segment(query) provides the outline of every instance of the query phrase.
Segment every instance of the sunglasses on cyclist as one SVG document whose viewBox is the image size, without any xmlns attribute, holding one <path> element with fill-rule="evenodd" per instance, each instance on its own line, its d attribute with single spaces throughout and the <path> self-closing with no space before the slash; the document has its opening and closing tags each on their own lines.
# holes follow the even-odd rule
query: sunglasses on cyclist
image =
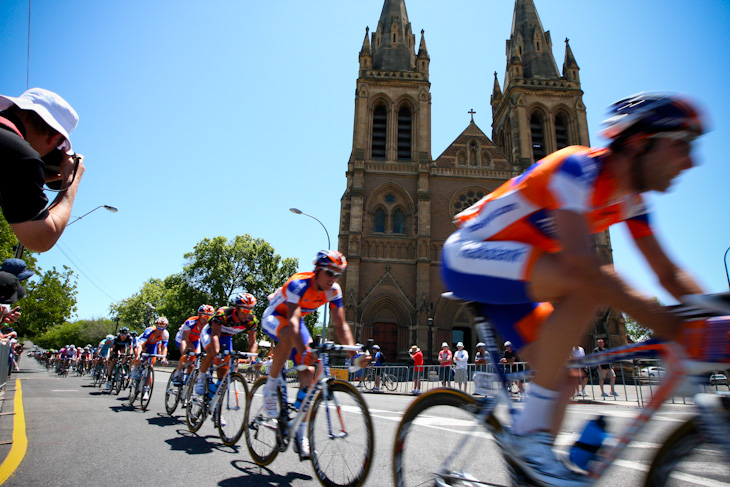
<svg viewBox="0 0 730 487">
<path fill-rule="evenodd" d="M 338 273 L 333 271 L 329 269 L 324 269 L 324 271 L 328 277 L 332 277 L 337 278 L 341 276 L 341 273 Z"/>
</svg>

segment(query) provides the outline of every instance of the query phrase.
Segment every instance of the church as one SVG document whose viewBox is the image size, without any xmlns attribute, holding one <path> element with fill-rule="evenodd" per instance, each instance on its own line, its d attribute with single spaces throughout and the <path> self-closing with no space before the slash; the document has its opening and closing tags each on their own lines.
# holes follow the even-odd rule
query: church
<svg viewBox="0 0 730 487">
<path fill-rule="evenodd" d="M 493 120 L 490 137 L 472 120 L 440 155 L 434 158 L 431 149 L 431 86 L 429 80 L 430 58 L 423 29 L 418 43 L 407 14 L 405 0 L 385 0 L 376 30 L 366 32 L 359 54 L 359 72 L 356 87 L 352 152 L 346 167 L 347 186 L 341 202 L 338 248 L 350 262 L 341 280 L 346 318 L 358 342 L 375 339 L 389 363 L 410 363 L 407 351 L 415 343 L 423 352 L 426 363 L 434 362 L 443 341 L 453 349 L 460 340 L 472 357 L 478 339 L 471 314 L 461 303 L 440 297 L 445 290 L 439 276 L 439 261 L 442 245 L 454 230 L 453 217 L 544 156 L 569 145 L 590 146 L 585 107 L 583 103 L 579 67 L 566 38 L 562 71 L 555 61 L 550 33 L 544 30 L 533 0 L 515 0 L 510 38 L 506 40 L 506 68 L 501 86 L 496 71 L 490 100 Z M 593 349 L 596 338 L 604 338 L 613 346 L 624 343 L 624 325 L 619 312 L 607 309 L 596 316 L 592 334 L 581 343 L 587 351 Z M 608 232 L 595 236 L 596 251 L 604 264 L 613 262 Z"/>
</svg>

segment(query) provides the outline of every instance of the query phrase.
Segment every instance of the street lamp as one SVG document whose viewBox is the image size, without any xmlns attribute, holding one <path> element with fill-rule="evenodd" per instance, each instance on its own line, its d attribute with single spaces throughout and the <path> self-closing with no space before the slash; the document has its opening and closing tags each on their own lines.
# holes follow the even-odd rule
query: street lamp
<svg viewBox="0 0 730 487">
<path fill-rule="evenodd" d="M 101 205 L 97 207 L 88 212 L 72 221 L 65 226 L 69 226 L 72 224 L 83 218 L 89 214 L 100 208 L 104 208 L 113 213 L 115 213 L 119 210 L 116 207 L 108 205 Z"/>
<path fill-rule="evenodd" d="M 321 225 L 324 230 L 326 234 L 328 243 L 327 246 L 327 250 L 330 250 L 331 244 L 329 234 L 325 226 L 320 220 L 313 216 L 309 214 L 305 213 L 300 210 L 296 208 L 290 208 L 290 212 L 297 214 L 301 214 L 309 217 L 317 221 Z M 325 339 L 326 330 L 327 324 L 327 310 L 329 303 L 325 303 L 325 306 L 323 318 L 323 339 Z"/>
<path fill-rule="evenodd" d="M 730 252 L 730 246 L 726 251 L 724 255 L 724 262 L 726 273 L 726 277 L 728 281 L 728 285 L 730 289 L 730 274 L 728 274 L 727 257 L 729 250 Z"/>
</svg>

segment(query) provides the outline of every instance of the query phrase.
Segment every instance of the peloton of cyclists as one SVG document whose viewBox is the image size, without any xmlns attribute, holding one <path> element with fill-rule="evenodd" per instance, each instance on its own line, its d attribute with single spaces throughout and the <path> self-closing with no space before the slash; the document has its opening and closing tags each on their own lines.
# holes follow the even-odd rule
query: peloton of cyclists
<svg viewBox="0 0 730 487">
<path fill-rule="evenodd" d="M 120 329 L 119 334 L 114 337 L 113 338 L 111 353 L 107 370 L 107 378 L 106 389 L 111 390 L 111 385 L 112 373 L 119 356 L 121 356 L 131 352 L 132 348 L 132 339 L 129 333 L 129 329 L 125 326 Z"/>
</svg>

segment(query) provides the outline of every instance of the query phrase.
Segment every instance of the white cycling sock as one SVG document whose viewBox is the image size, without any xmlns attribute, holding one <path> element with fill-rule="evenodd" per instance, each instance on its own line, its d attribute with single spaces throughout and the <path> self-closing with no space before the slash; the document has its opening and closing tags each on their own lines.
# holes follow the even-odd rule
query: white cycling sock
<svg viewBox="0 0 730 487">
<path fill-rule="evenodd" d="M 266 383 L 265 382 L 264 390 L 268 392 L 275 392 L 279 383 L 279 377 L 273 378 L 269 376 Z"/>
<path fill-rule="evenodd" d="M 302 437 L 306 435 L 307 429 L 307 423 L 305 422 L 303 422 L 299 424 L 299 425 L 297 433 L 297 436 Z"/>
<path fill-rule="evenodd" d="M 540 386 L 533 384 L 530 388 L 530 393 L 527 398 L 524 409 L 519 415 L 516 420 L 513 429 L 514 433 L 521 436 L 541 430 L 550 430 L 552 421 L 552 416 L 559 393 L 556 391 L 552 391 Z"/>
</svg>

